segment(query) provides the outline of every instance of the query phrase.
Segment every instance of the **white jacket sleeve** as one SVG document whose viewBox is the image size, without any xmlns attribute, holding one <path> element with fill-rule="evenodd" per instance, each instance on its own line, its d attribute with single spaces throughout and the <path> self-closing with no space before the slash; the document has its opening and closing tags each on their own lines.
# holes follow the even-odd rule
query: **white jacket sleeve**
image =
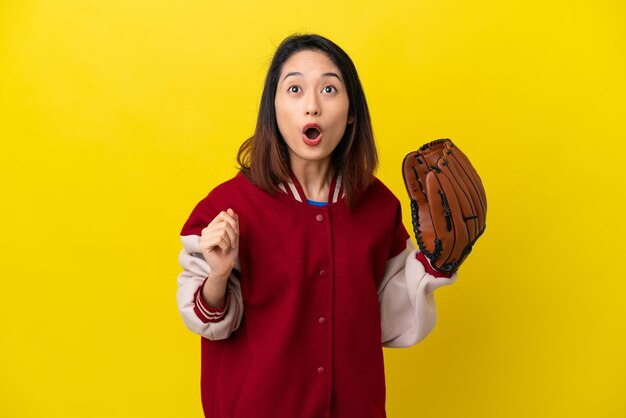
<svg viewBox="0 0 626 418">
<path fill-rule="evenodd" d="M 196 235 L 181 236 L 183 247 L 179 255 L 179 262 L 184 271 L 178 275 L 177 305 L 183 320 L 188 329 L 210 340 L 226 339 L 239 327 L 243 314 L 243 302 L 239 280 L 234 273 L 230 275 L 228 282 L 228 304 L 224 316 L 216 322 L 211 320 L 211 312 L 207 311 L 205 303 L 198 299 L 202 296 L 198 292 L 209 272 L 210 268 L 200 251 L 199 246 L 200 237 Z M 238 259 L 235 265 L 235 270 L 241 271 Z"/>
<path fill-rule="evenodd" d="M 433 293 L 436 288 L 455 283 L 458 273 L 454 273 L 451 278 L 437 278 L 428 273 L 420 261 L 416 259 L 416 250 L 411 240 L 409 239 L 405 250 L 388 261 L 383 279 L 378 290 L 378 295 L 380 303 L 382 331 L 382 342 L 384 347 L 408 347 L 416 344 L 422 340 L 431 332 L 435 325 L 437 316 L 435 302 Z"/>
</svg>

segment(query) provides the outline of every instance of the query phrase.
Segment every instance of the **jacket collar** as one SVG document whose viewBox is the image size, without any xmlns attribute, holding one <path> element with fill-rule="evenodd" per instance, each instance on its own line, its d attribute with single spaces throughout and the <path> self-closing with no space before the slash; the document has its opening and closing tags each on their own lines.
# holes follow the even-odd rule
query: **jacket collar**
<svg viewBox="0 0 626 418">
<path fill-rule="evenodd" d="M 295 199 L 297 201 L 302 202 L 306 202 L 306 196 L 301 185 L 294 174 L 290 171 L 290 178 L 285 182 L 278 183 L 279 190 Z M 328 203 L 337 203 L 344 195 L 341 179 L 342 179 L 341 173 L 337 172 L 334 175 L 331 181 L 329 189 Z"/>
</svg>

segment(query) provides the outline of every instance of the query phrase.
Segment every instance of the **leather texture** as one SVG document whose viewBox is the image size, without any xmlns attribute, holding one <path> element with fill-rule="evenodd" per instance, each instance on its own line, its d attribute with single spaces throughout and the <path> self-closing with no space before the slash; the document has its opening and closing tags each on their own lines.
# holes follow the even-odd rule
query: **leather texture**
<svg viewBox="0 0 626 418">
<path fill-rule="evenodd" d="M 420 249 L 429 260 L 433 268 L 441 272 L 449 273 L 456 271 L 471 251 L 475 242 L 484 233 L 487 205 L 485 191 L 480 177 L 467 157 L 450 139 L 445 138 L 433 141 L 422 146 L 416 151 L 407 154 L 403 161 L 403 176 L 405 185 L 411 201 L 412 218 L 415 236 Z"/>
</svg>

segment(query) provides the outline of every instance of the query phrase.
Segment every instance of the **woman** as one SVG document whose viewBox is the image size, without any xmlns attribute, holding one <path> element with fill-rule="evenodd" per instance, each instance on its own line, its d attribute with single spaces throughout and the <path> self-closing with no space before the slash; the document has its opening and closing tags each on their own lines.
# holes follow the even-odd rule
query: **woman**
<svg viewBox="0 0 626 418">
<path fill-rule="evenodd" d="M 409 347 L 422 339 L 433 329 L 436 318 L 433 289 L 456 281 L 456 273 L 449 278 L 435 271 L 414 248 L 403 225 L 399 200 L 372 174 L 378 162 L 367 104 L 355 67 L 345 52 L 331 41 L 316 35 L 294 35 L 284 40 L 275 53 L 265 82 L 255 134 L 239 150 L 240 174 L 212 190 L 195 208 L 180 233 L 184 246 L 179 258 L 184 271 L 178 276 L 178 305 L 186 327 L 202 336 L 201 392 L 205 417 L 301 417 L 385 417 L 385 388 L 382 347 Z"/>
</svg>

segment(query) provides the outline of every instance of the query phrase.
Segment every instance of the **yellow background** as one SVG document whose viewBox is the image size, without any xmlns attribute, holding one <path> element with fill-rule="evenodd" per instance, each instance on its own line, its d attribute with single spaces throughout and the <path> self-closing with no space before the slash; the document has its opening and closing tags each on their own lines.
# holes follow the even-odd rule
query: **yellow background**
<svg viewBox="0 0 626 418">
<path fill-rule="evenodd" d="M 483 0 L 278 2 L 6 0 L 0 2 L 0 215 L 0 417 L 200 417 L 199 382 L 199 338 L 185 329 L 175 305 L 180 229 L 193 207 L 213 186 L 235 174 L 235 154 L 241 142 L 252 134 L 265 71 L 277 44 L 291 32 L 316 31 L 343 46 L 357 65 L 370 105 L 381 162 L 378 174 L 403 201 L 406 227 L 411 230 L 408 204 L 399 169 L 402 157 L 422 143 L 449 136 L 467 153 L 483 178 L 489 201 L 487 230 L 464 265 L 457 284 L 437 291 L 439 323 L 429 338 L 411 349 L 386 350 L 389 417 L 626 417 L 626 331 L 625 216 L 626 5 L 621 1 L 507 1 Z"/>
</svg>

